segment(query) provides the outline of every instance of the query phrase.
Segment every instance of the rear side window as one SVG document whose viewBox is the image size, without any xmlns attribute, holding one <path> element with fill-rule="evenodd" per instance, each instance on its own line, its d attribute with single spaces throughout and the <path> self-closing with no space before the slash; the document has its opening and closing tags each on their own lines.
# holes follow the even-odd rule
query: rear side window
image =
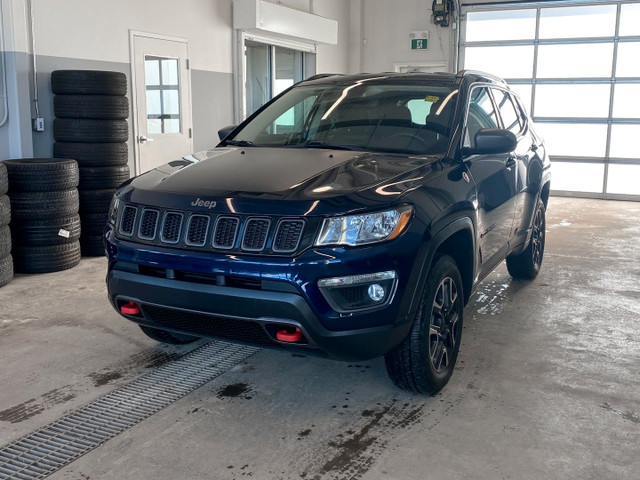
<svg viewBox="0 0 640 480">
<path fill-rule="evenodd" d="M 503 122 L 504 128 L 517 135 L 521 132 L 523 126 L 510 96 L 507 92 L 497 89 L 492 89 L 492 90 L 496 104 Z"/>
<path fill-rule="evenodd" d="M 467 128 L 465 136 L 465 146 L 475 147 L 475 135 L 480 129 L 487 128 L 499 128 L 499 125 L 495 109 L 487 88 L 483 87 L 477 87 L 472 90 L 468 113 L 467 124 Z"/>
</svg>

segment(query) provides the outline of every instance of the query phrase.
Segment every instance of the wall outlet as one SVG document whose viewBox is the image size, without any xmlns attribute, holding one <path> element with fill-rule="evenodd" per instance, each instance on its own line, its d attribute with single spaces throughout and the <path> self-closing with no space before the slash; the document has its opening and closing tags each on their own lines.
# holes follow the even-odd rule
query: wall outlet
<svg viewBox="0 0 640 480">
<path fill-rule="evenodd" d="M 44 118 L 40 117 L 38 118 L 32 119 L 33 124 L 32 127 L 34 131 L 41 132 L 45 130 L 45 127 Z"/>
</svg>

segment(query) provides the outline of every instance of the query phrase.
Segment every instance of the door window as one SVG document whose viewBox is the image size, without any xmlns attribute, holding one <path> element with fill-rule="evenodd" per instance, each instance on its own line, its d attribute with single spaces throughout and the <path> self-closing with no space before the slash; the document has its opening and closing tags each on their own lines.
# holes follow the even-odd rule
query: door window
<svg viewBox="0 0 640 480">
<path fill-rule="evenodd" d="M 474 88 L 472 92 L 469 106 L 465 139 L 465 146 L 475 147 L 475 135 L 480 129 L 487 128 L 498 128 L 498 122 L 494 106 L 488 91 L 485 87 Z"/>
<path fill-rule="evenodd" d="M 144 62 L 145 70 L 145 84 L 147 108 L 147 134 L 181 133 L 179 66 L 179 61 L 175 58 L 167 58 L 152 56 L 145 56 Z"/>
<path fill-rule="evenodd" d="M 493 95 L 503 123 L 504 128 L 517 135 L 521 132 L 523 126 L 509 94 L 502 90 L 496 89 L 492 89 Z"/>
</svg>

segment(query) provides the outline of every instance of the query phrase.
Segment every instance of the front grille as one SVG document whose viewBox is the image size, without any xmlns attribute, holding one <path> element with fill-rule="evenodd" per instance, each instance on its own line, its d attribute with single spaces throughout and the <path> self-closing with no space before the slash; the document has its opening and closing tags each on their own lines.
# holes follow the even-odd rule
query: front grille
<svg viewBox="0 0 640 480">
<path fill-rule="evenodd" d="M 229 249 L 233 248 L 239 225 L 239 219 L 236 217 L 220 216 L 216 223 L 213 245 L 216 248 Z"/>
<path fill-rule="evenodd" d="M 278 226 L 273 248 L 273 252 L 292 252 L 296 250 L 300 242 L 304 224 L 304 220 L 282 220 Z"/>
<path fill-rule="evenodd" d="M 158 210 L 146 209 L 142 212 L 138 234 L 139 238 L 148 240 L 152 240 L 155 238 L 159 214 Z"/>
<path fill-rule="evenodd" d="M 166 243 L 178 243 L 180 236 L 182 225 L 183 216 L 181 213 L 173 212 L 167 212 L 165 216 L 161 234 L 161 240 Z"/>
<path fill-rule="evenodd" d="M 252 218 L 247 221 L 242 245 L 242 250 L 253 251 L 260 251 L 264 249 L 271 220 L 263 218 Z"/>
<path fill-rule="evenodd" d="M 279 343 L 271 339 L 264 329 L 258 322 L 247 320 L 239 320 L 199 313 L 189 312 L 154 306 L 144 305 L 143 310 L 154 322 L 163 327 L 171 328 L 201 336 L 209 336 L 245 342 L 258 345 L 281 347 Z"/>
<path fill-rule="evenodd" d="M 209 251 L 236 253 L 278 255 L 285 256 L 292 255 L 312 245 L 314 234 L 321 222 L 321 218 L 280 218 L 273 216 L 252 216 L 240 214 L 224 214 L 192 212 L 159 207 L 151 207 L 142 205 L 124 204 L 119 210 L 118 227 L 116 232 L 118 236 L 145 244 L 185 249 L 191 248 L 200 252 Z"/>
<path fill-rule="evenodd" d="M 135 221 L 137 213 L 137 208 L 129 205 L 124 207 L 121 220 L 120 227 L 120 233 L 127 236 L 131 236 L 133 234 L 134 230 Z"/>
<path fill-rule="evenodd" d="M 192 215 L 189 219 L 189 223 L 187 233 L 186 244 L 192 246 L 205 246 L 210 219 L 210 216 L 200 215 Z"/>
</svg>

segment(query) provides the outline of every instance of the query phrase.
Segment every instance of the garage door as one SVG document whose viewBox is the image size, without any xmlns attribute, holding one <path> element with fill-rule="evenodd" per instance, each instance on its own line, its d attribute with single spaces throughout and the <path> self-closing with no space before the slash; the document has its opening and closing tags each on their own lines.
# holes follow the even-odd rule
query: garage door
<svg viewBox="0 0 640 480">
<path fill-rule="evenodd" d="M 483 70 L 504 77 L 528 106 L 539 131 L 544 137 L 551 157 L 553 176 L 552 187 L 555 194 L 640 201 L 640 3 L 614 3 L 592 2 L 588 4 L 539 2 L 523 5 L 463 5 L 465 17 L 462 30 L 463 48 L 461 54 L 464 68 Z"/>
</svg>

